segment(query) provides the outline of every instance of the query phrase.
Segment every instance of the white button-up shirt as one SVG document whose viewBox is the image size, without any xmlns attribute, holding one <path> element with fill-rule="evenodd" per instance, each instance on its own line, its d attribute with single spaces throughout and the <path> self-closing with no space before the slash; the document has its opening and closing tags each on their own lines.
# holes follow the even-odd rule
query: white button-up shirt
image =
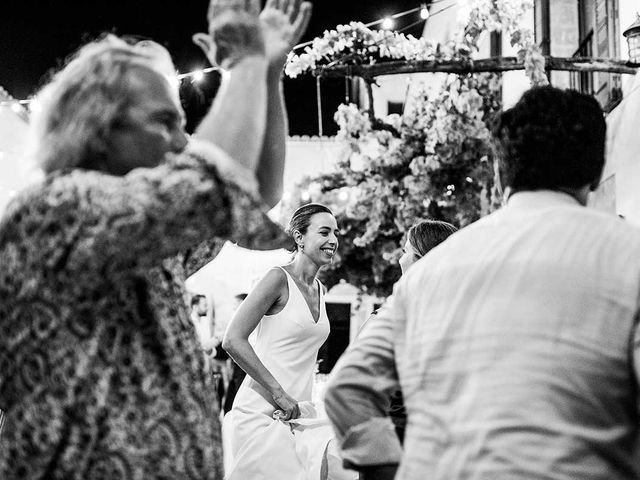
<svg viewBox="0 0 640 480">
<path fill-rule="evenodd" d="M 326 393 L 327 412 L 335 423 L 347 464 L 364 465 L 397 461 L 402 453 L 388 421 L 384 417 L 386 395 L 400 383 L 406 403 L 408 423 L 398 478 L 405 480 L 595 479 L 636 479 L 640 474 L 635 448 L 639 437 L 638 390 L 640 343 L 638 332 L 640 284 L 640 231 L 616 217 L 580 206 L 571 196 L 559 192 L 539 191 L 514 194 L 504 208 L 457 232 L 411 267 L 379 314 L 368 322 L 358 339 L 341 360 Z"/>
</svg>

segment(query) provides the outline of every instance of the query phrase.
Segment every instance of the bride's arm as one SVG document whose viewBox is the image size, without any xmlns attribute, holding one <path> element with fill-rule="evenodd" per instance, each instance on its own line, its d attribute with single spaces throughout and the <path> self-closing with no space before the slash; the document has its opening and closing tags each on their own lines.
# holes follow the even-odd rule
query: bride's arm
<svg viewBox="0 0 640 480">
<path fill-rule="evenodd" d="M 282 409 L 285 413 L 285 420 L 299 417 L 299 411 L 296 400 L 288 395 L 282 387 L 261 361 L 248 341 L 249 336 L 255 329 L 264 315 L 275 305 L 285 292 L 287 283 L 285 275 L 280 269 L 271 269 L 243 302 L 233 317 L 225 333 L 222 346 L 237 364 L 254 380 L 262 387 L 271 398 L 274 405 Z"/>
</svg>

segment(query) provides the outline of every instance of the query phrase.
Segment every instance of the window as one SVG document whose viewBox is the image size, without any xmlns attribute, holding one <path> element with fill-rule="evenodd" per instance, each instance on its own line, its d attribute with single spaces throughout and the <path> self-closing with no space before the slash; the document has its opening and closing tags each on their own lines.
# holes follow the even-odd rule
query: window
<svg viewBox="0 0 640 480">
<path fill-rule="evenodd" d="M 579 57 L 616 58 L 620 56 L 618 41 L 618 0 L 578 0 L 579 34 L 580 42 L 574 56 Z M 606 72 L 573 72 L 571 79 L 571 87 L 588 94 L 595 96 L 605 111 L 610 111 L 619 103 L 622 97 L 620 75 Z"/>
</svg>

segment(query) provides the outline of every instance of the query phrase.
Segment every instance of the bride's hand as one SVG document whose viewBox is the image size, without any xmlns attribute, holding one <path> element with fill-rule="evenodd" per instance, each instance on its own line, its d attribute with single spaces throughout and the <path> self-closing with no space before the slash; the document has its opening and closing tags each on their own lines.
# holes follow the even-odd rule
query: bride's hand
<svg viewBox="0 0 640 480">
<path fill-rule="evenodd" d="M 283 420 L 289 420 L 297 418 L 300 416 L 300 412 L 297 401 L 292 397 L 283 391 L 284 392 L 279 392 L 272 395 L 274 401 L 277 405 L 284 413 Z"/>
</svg>

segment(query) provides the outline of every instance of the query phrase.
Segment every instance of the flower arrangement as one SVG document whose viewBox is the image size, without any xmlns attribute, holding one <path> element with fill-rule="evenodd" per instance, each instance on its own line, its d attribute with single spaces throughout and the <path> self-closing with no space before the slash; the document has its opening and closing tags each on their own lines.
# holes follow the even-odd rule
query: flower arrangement
<svg viewBox="0 0 640 480">
<path fill-rule="evenodd" d="M 294 78 L 301 74 L 311 72 L 324 67 L 343 65 L 369 65 L 383 61 L 397 60 L 414 61 L 439 59 L 448 60 L 468 58 L 471 52 L 467 46 L 452 41 L 442 45 L 423 38 L 418 39 L 413 36 L 386 30 L 373 30 L 358 22 L 352 22 L 346 25 L 338 25 L 335 30 L 326 30 L 322 37 L 314 39 L 312 45 L 305 48 L 304 52 L 299 55 L 290 53 L 285 72 L 290 77 Z"/>
<path fill-rule="evenodd" d="M 468 0 L 461 2 L 462 7 L 459 13 L 460 31 L 460 41 L 468 45 L 477 45 L 479 38 L 483 31 L 502 32 L 508 36 L 511 45 L 519 51 L 518 55 L 523 61 L 526 74 L 529 78 L 532 86 L 547 85 L 548 80 L 545 70 L 545 60 L 536 44 L 533 29 L 527 26 L 527 17 L 531 16 L 534 6 L 533 0 Z"/>
<path fill-rule="evenodd" d="M 284 218 L 305 201 L 321 202 L 329 206 L 335 214 L 342 232 L 341 245 L 333 265 L 324 271 L 323 281 L 330 287 L 343 278 L 372 295 L 387 296 L 400 273 L 397 263 L 401 250 L 403 234 L 419 219 L 430 218 L 445 220 L 460 226 L 468 225 L 493 209 L 499 201 L 494 186 L 494 163 L 488 140 L 487 119 L 500 108 L 499 95 L 500 77 L 492 74 L 461 77 L 451 75 L 437 92 L 422 91 L 409 111 L 402 116 L 392 115 L 379 122 L 373 121 L 367 112 L 352 104 L 340 106 L 334 118 L 340 127 L 337 137 L 343 148 L 334 172 L 308 178 L 299 185 L 282 212 Z"/>
<path fill-rule="evenodd" d="M 469 75 L 449 75 L 436 92 L 422 91 L 402 116 L 393 115 L 381 120 L 352 104 L 340 106 L 335 116 L 339 129 L 337 139 L 343 145 L 336 171 L 302 181 L 281 211 L 284 217 L 301 204 L 310 200 L 327 204 L 334 211 L 342 232 L 341 245 L 333 265 L 322 273 L 328 288 L 344 279 L 368 294 L 387 296 L 401 273 L 396 262 L 400 255 L 403 236 L 414 223 L 424 218 L 445 220 L 462 227 L 495 209 L 501 200 L 497 187 L 495 162 L 489 140 L 488 121 L 501 107 L 501 77 L 495 73 Z M 461 27 L 455 40 L 443 45 L 389 31 L 372 31 L 359 23 L 351 23 L 326 32 L 301 54 L 290 56 L 286 71 L 289 77 L 339 65 L 360 65 L 393 60 L 413 61 L 439 59 L 447 60 L 468 59 L 476 51 L 479 37 L 483 31 L 503 31 L 520 53 L 531 82 L 536 85 L 546 83 L 544 61 L 533 41 L 532 31 L 522 27 L 524 18 L 533 7 L 532 0 L 469 0 L 461 12 Z"/>
<path fill-rule="evenodd" d="M 300 54 L 290 53 L 284 72 L 291 78 L 326 68 L 348 65 L 369 65 L 386 61 L 400 60 L 409 62 L 427 60 L 441 60 L 445 61 L 469 59 L 477 49 L 479 37 L 485 31 L 496 31 L 506 33 L 512 46 L 516 47 L 525 65 L 525 70 L 533 85 L 547 84 L 544 59 L 535 43 L 533 31 L 525 26 L 526 18 L 533 8 L 533 0 L 468 0 L 462 3 L 459 14 L 460 28 L 456 38 L 443 44 L 388 30 L 373 30 L 359 22 L 352 22 L 346 25 L 338 25 L 335 30 L 327 30 Z"/>
</svg>

